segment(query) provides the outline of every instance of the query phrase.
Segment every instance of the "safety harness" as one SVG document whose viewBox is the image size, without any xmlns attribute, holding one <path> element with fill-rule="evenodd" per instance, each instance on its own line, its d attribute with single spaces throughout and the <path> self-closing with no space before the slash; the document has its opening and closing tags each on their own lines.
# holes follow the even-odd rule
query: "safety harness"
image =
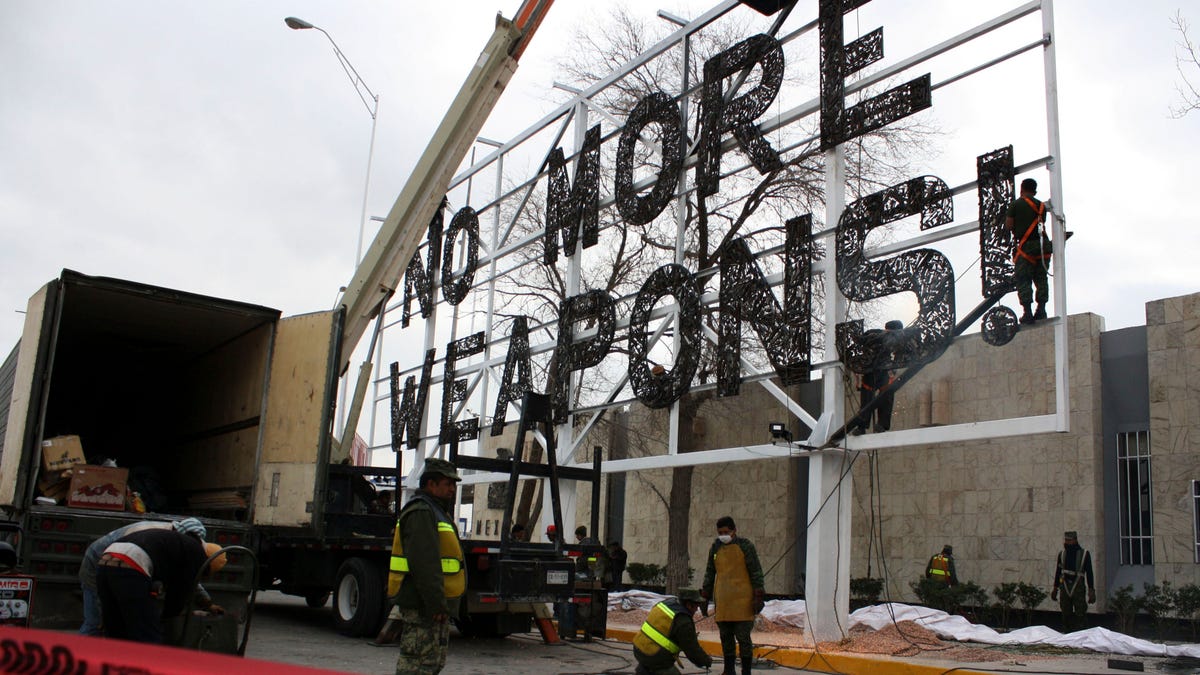
<svg viewBox="0 0 1200 675">
<path fill-rule="evenodd" d="M 1045 206 L 1041 201 L 1036 203 L 1028 197 L 1021 197 L 1034 212 L 1034 217 L 1029 227 L 1021 238 L 1017 245 L 1013 260 L 1015 264 L 1019 258 L 1023 258 L 1032 263 L 1040 263 L 1051 258 L 1051 254 L 1043 254 L 1036 256 L 1027 253 L 1023 248 L 1024 244 L 1037 229 L 1039 225 L 1043 222 Z"/>
<path fill-rule="evenodd" d="M 1064 568 L 1064 551 L 1058 552 L 1058 566 L 1061 570 L 1061 576 L 1059 580 L 1060 586 L 1065 590 L 1068 595 L 1074 595 L 1080 581 L 1083 577 L 1083 571 L 1085 564 L 1085 560 L 1090 557 L 1090 552 L 1083 548 L 1079 548 L 1075 560 L 1075 570 Z"/>
</svg>

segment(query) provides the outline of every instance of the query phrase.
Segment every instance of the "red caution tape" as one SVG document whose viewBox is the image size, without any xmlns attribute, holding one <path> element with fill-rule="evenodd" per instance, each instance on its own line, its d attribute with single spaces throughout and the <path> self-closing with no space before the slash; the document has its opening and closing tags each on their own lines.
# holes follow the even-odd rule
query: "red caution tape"
<svg viewBox="0 0 1200 675">
<path fill-rule="evenodd" d="M 218 673 L 225 675 L 265 675 L 286 674 L 309 675 L 332 674 L 340 672 L 140 643 L 82 636 L 75 634 L 23 628 L 0 627 L 0 673 L 25 673 L 31 675 L 184 675 Z"/>
</svg>

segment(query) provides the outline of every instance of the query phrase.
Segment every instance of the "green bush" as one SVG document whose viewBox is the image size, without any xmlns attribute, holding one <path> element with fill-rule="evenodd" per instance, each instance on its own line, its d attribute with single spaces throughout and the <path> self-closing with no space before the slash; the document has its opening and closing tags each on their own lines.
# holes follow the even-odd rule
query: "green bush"
<svg viewBox="0 0 1200 675">
<path fill-rule="evenodd" d="M 992 592 L 996 599 L 995 606 L 997 610 L 1002 628 L 1007 631 L 1010 626 L 1010 614 L 1017 602 L 1018 583 L 1013 582 L 1007 582 L 993 588 Z"/>
<path fill-rule="evenodd" d="M 633 562 L 628 564 L 626 570 L 633 585 L 655 585 L 660 586 L 665 583 L 666 573 L 666 568 L 659 565 Z"/>
<path fill-rule="evenodd" d="M 1164 639 L 1169 628 L 1171 615 L 1175 607 L 1175 593 L 1169 581 L 1164 581 L 1162 585 L 1143 583 L 1142 609 L 1153 619 L 1156 633 L 1160 639 Z"/>
<path fill-rule="evenodd" d="M 1032 625 L 1032 613 L 1046 598 L 1048 594 L 1040 588 L 1034 585 L 1022 581 L 1017 584 L 1016 594 L 1020 604 L 1025 611 L 1025 615 L 1026 625 Z"/>
<path fill-rule="evenodd" d="M 866 604 L 873 604 L 877 602 L 883 589 L 883 579 L 867 577 L 851 578 L 850 585 L 850 594 L 852 599 L 858 600 Z"/>
<path fill-rule="evenodd" d="M 1187 620 L 1190 624 L 1191 628 L 1192 642 L 1197 639 L 1197 623 L 1200 618 L 1200 587 L 1195 584 L 1184 584 L 1177 589 L 1175 595 L 1175 607 L 1176 615 L 1181 619 Z"/>
<path fill-rule="evenodd" d="M 1133 585 L 1126 585 L 1116 590 L 1108 599 L 1108 608 L 1114 615 L 1116 619 L 1116 631 L 1128 634 L 1132 628 L 1133 622 L 1143 603 L 1143 598 L 1133 596 Z"/>
<path fill-rule="evenodd" d="M 987 600 L 987 592 L 977 584 L 969 581 L 953 586 L 949 586 L 940 581 L 926 578 L 922 578 L 909 584 L 920 601 L 926 606 L 944 611 L 951 614 L 957 613 L 962 607 L 973 607 L 977 608 L 986 606 Z"/>
</svg>

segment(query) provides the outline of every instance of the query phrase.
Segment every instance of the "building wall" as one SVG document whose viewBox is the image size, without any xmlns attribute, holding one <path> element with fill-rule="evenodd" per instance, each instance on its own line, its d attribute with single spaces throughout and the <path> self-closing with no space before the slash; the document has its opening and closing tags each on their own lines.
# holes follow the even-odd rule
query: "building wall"
<svg viewBox="0 0 1200 675">
<path fill-rule="evenodd" d="M 704 575 L 707 554 L 716 534 L 715 520 L 728 514 L 737 522 L 739 535 L 750 539 L 755 545 L 765 571 L 772 568 L 765 578 L 768 593 L 795 593 L 797 573 L 794 553 L 796 538 L 796 459 L 777 458 L 698 466 L 693 469 L 689 529 L 689 565 L 695 571 L 691 583 L 699 587 Z M 737 397 L 707 398 L 696 409 L 697 423 L 692 425 L 689 439 L 680 445 L 698 450 L 764 443 L 769 440 L 768 423 L 789 419 L 783 406 L 759 385 L 746 383 Z M 672 480 L 672 469 L 627 472 L 623 544 L 632 563 L 667 564 L 668 509 Z M 634 406 L 613 422 L 629 426 L 627 457 L 666 454 L 667 411 Z M 586 521 L 588 488 L 581 485 L 578 510 L 581 522 Z"/>
<path fill-rule="evenodd" d="M 1100 317 L 1088 314 L 1069 317 L 1071 432 L 960 443 L 886 449 L 860 456 L 855 466 L 852 577 L 871 575 L 887 579 L 890 598 L 915 600 L 909 583 L 922 577 L 927 560 L 945 544 L 953 544 L 960 581 L 974 581 L 989 591 L 999 583 L 1023 581 L 1049 589 L 1063 530 L 1078 530 L 1081 544 L 1093 551 L 1098 581 L 1104 579 L 1102 533 L 1103 447 L 1099 437 L 1101 404 L 1099 336 L 1104 324 Z M 897 394 L 893 430 L 917 427 L 922 398 L 930 396 L 936 382 L 950 385 L 949 423 L 1051 414 L 1054 406 L 1053 326 L 1045 324 L 1022 329 L 1010 344 L 997 348 L 985 344 L 978 335 L 961 338 Z"/>
<path fill-rule="evenodd" d="M 909 583 L 921 577 L 929 557 L 947 543 L 954 546 L 959 577 L 991 590 L 1000 583 L 1022 581 L 1049 589 L 1063 530 L 1078 530 L 1082 546 L 1092 550 L 1101 612 L 1110 590 L 1106 579 L 1119 586 L 1131 568 L 1106 569 L 1120 560 L 1111 548 L 1118 515 L 1105 512 L 1105 479 L 1112 485 L 1115 465 L 1104 444 L 1113 431 L 1105 428 L 1101 341 L 1104 319 L 1090 313 L 1069 317 L 1070 432 L 879 450 L 855 458 L 851 576 L 886 577 L 891 599 L 915 600 Z M 1155 582 L 1200 583 L 1200 564 L 1195 563 L 1191 480 L 1200 478 L 1200 455 L 1194 441 L 1200 438 L 1200 293 L 1147 303 L 1146 340 L 1154 500 Z M 1048 323 L 1022 329 L 1010 344 L 998 348 L 984 344 L 977 334 L 959 339 L 897 394 L 892 429 L 910 429 L 933 420 L 952 424 L 1054 413 L 1054 327 Z M 697 466 L 692 477 L 689 556 L 699 585 L 718 516 L 732 515 L 739 524 L 739 533 L 755 542 L 767 574 L 768 593 L 796 593 L 802 590 L 807 472 L 802 457 Z M 767 441 L 767 423 L 791 419 L 777 401 L 758 385 L 746 384 L 738 397 L 703 400 L 696 409 L 697 423 L 684 432 L 680 447 L 698 450 L 753 445 Z M 672 469 L 626 473 L 622 540 L 632 562 L 667 563 L 667 515 Z M 609 458 L 666 454 L 667 411 L 631 406 L 627 412 L 612 414 L 583 446 L 604 445 Z M 579 485 L 576 524 L 589 523 L 590 485 Z M 487 517 L 482 486 L 476 497 L 476 519 Z M 949 391 L 945 407 L 939 407 L 936 391 Z M 614 423 L 625 429 L 614 435 Z"/>
<path fill-rule="evenodd" d="M 1147 343 L 1150 383 L 1150 429 L 1151 441 L 1155 577 L 1158 584 L 1168 580 L 1175 586 L 1188 583 L 1200 583 L 1200 567 L 1195 560 L 1193 511 L 1190 480 L 1200 479 L 1200 453 L 1195 446 L 1200 439 L 1200 293 L 1146 303 Z"/>
</svg>

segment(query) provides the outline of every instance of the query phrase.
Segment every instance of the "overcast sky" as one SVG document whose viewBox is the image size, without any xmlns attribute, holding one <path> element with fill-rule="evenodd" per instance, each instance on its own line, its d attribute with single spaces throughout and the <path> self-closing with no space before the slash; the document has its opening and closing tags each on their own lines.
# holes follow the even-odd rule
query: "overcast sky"
<svg viewBox="0 0 1200 675">
<path fill-rule="evenodd" d="M 371 120 L 321 34 L 287 30 L 282 18 L 296 15 L 329 30 L 381 101 L 368 212 L 384 216 L 493 27 L 494 13 L 513 14 L 519 0 L 421 3 L 374 0 L 233 2 L 6 0 L 0 4 L 0 254 L 0 349 L 6 352 L 19 336 L 25 302 L 36 289 L 66 268 L 269 305 L 291 314 L 328 308 L 352 272 Z M 1175 35 L 1169 21 L 1183 0 L 1059 0 L 1056 4 L 1066 212 L 1076 236 L 1071 243 L 1068 287 L 1070 312 L 1092 311 L 1106 317 L 1108 329 L 1143 323 L 1147 300 L 1200 291 L 1195 271 L 1200 235 L 1194 206 L 1196 149 L 1200 148 L 1200 112 L 1179 121 L 1168 116 L 1176 96 Z M 552 62 L 567 48 L 571 27 L 612 3 L 558 0 L 483 135 L 507 139 L 551 109 Z M 874 0 L 864 31 L 881 24 L 894 45 L 905 45 L 887 18 L 905 12 L 936 29 L 941 9 L 962 3 Z M 1041 73 L 974 96 L 985 106 L 1002 110 L 1040 106 Z M 638 12 L 664 8 L 695 14 L 709 3 L 695 2 L 690 10 L 638 0 Z M 1020 4 L 1015 0 L 974 0 L 994 14 Z M 797 16 L 815 18 L 816 0 L 801 0 Z M 962 180 L 973 178 L 973 164 L 946 170 Z M 1190 18 L 1200 26 L 1200 7 Z"/>
</svg>

